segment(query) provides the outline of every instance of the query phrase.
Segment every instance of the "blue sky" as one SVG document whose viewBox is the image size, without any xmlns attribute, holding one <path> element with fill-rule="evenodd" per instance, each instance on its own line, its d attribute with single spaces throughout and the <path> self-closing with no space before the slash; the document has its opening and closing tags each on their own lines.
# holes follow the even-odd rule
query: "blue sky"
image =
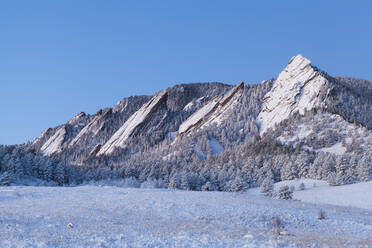
<svg viewBox="0 0 372 248">
<path fill-rule="evenodd" d="M 332 74 L 372 79 L 372 24 L 370 16 L 371 1 L 196 1 L 189 0 L 181 1 L 130 1 L 66 0 L 62 1 L 16 0 L 14 1 L 0 1 L 0 144 L 22 143 L 36 138 L 43 129 L 64 123 L 79 111 L 94 113 L 101 108 L 112 106 L 122 98 L 132 95 L 150 94 L 179 83 L 216 81 L 234 84 L 242 80 L 248 83 L 258 83 L 265 79 L 276 77 L 292 56 L 300 53 L 312 60 L 314 64 Z"/>
</svg>

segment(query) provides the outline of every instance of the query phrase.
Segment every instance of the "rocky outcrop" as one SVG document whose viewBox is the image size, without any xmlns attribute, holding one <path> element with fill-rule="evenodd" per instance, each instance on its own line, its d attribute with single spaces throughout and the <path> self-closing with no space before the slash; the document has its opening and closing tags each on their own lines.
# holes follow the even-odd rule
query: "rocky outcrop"
<svg viewBox="0 0 372 248">
<path fill-rule="evenodd" d="M 95 115 L 88 115 L 82 112 L 73 117 L 65 124 L 45 130 L 40 137 L 35 140 L 30 146 L 34 151 L 39 152 L 45 155 L 56 155 L 64 157 L 71 157 L 71 163 L 82 164 L 86 160 L 96 156 L 96 155 L 109 154 L 117 147 L 127 147 L 129 144 L 132 153 L 137 142 L 143 142 L 143 137 L 146 136 L 146 141 L 154 145 L 160 142 L 171 133 L 176 133 L 180 123 L 196 111 L 210 99 L 229 90 L 231 86 L 219 83 L 195 83 L 191 84 L 180 84 L 159 93 L 153 96 L 134 96 L 123 99 L 111 108 L 100 109 Z"/>
<path fill-rule="evenodd" d="M 146 103 L 128 119 L 118 131 L 105 143 L 97 154 L 98 155 L 106 155 L 111 153 L 118 147 L 124 147 L 127 140 L 135 131 L 155 113 L 157 108 L 162 104 L 164 104 L 167 98 L 167 91 L 162 91 L 155 95 L 150 101 Z"/>
<path fill-rule="evenodd" d="M 180 125 L 177 136 L 190 132 L 193 129 L 202 127 L 202 126 L 210 124 L 215 122 L 217 123 L 221 121 L 225 112 L 229 108 L 233 106 L 233 99 L 237 99 L 240 97 L 237 97 L 242 91 L 244 88 L 244 84 L 245 83 L 241 82 L 230 90 L 230 91 L 225 94 L 220 95 L 213 98 L 201 108 L 192 115 L 185 121 Z"/>
<path fill-rule="evenodd" d="M 65 126 L 61 126 L 52 137 L 47 140 L 41 148 L 42 153 L 45 155 L 49 156 L 62 151 L 62 147 L 65 140 L 66 135 L 66 131 Z"/>
<path fill-rule="evenodd" d="M 44 130 L 38 138 L 34 140 L 32 144 L 32 148 L 36 150 L 40 150 L 41 148 L 49 138 L 53 136 L 58 128 L 48 128 Z"/>
<path fill-rule="evenodd" d="M 97 135 L 103 127 L 106 120 L 109 119 L 112 114 L 112 109 L 109 109 L 103 113 L 103 111 L 101 110 L 97 112 L 92 121 L 87 124 L 78 134 L 74 139 L 70 142 L 69 147 L 73 147 L 74 146 L 81 141 L 85 139 L 87 135 L 90 135 L 90 139 L 93 136 Z"/>
<path fill-rule="evenodd" d="M 312 66 L 310 61 L 301 55 L 297 55 L 290 60 L 286 68 L 280 73 L 271 90 L 267 93 L 263 99 L 263 107 L 258 117 L 258 122 L 260 125 L 260 132 L 263 133 L 277 124 L 286 119 L 297 110 L 301 115 L 306 111 L 322 105 L 324 100 L 319 94 L 323 86 L 327 86 L 328 82 L 327 78 L 322 73 Z"/>
<path fill-rule="evenodd" d="M 55 129 L 56 130 L 46 141 L 44 137 L 48 135 L 48 133 L 52 133 L 53 129 L 48 129 L 42 133 L 40 137 L 34 141 L 34 146 L 40 145 L 40 140 L 44 140 L 40 150 L 43 154 L 49 156 L 54 154 L 59 153 L 66 147 L 71 139 L 91 120 L 91 116 L 87 115 L 83 112 L 79 113 L 72 118 L 65 124 L 60 126 Z"/>
</svg>

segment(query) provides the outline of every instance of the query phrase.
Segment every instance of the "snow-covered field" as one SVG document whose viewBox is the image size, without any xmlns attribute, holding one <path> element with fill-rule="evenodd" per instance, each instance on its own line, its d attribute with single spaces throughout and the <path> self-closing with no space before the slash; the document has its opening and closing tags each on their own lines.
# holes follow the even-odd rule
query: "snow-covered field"
<svg viewBox="0 0 372 248">
<path fill-rule="evenodd" d="M 300 179 L 302 180 L 284 181 L 276 183 L 274 187 L 276 191 L 283 185 L 294 186 L 295 190 L 293 196 L 294 200 L 299 200 L 303 202 L 318 204 L 328 204 L 341 206 L 352 207 L 367 209 L 372 210 L 372 181 L 353 184 L 334 187 L 328 186 L 328 183 L 324 181 L 307 179 Z M 260 195 L 260 191 L 259 188 L 249 189 L 248 194 L 251 195 Z M 305 186 L 305 190 L 299 190 L 299 185 L 303 182 Z"/>
<path fill-rule="evenodd" d="M 336 205 L 362 208 L 372 210 L 372 181 L 334 187 L 330 187 L 326 182 L 313 180 L 308 180 L 304 180 L 294 181 L 287 185 L 294 185 L 295 187 L 294 198 L 304 202 L 315 203 L 320 203 Z M 302 191 L 297 190 L 299 185 L 303 181 L 306 189 Z M 286 182 L 281 182 L 278 184 L 286 184 Z"/>
<path fill-rule="evenodd" d="M 198 192 L 151 189 L 142 189 L 88 186 L 74 187 L 21 187 L 0 187 L 0 247 L 372 247 L 372 210 L 365 209 L 270 199 L 257 194 L 252 190 L 246 193 Z M 335 203 L 323 201 L 328 195 L 328 187 L 320 184 L 312 190 L 309 184 L 307 190 L 295 193 L 295 197 L 311 201 L 307 193 L 319 191 L 319 198 L 313 202 Z M 282 228 L 276 227 L 272 219 L 279 216 L 283 224 Z M 320 208 L 325 211 L 326 219 L 320 221 L 317 217 Z M 340 198 L 349 196 L 337 191 L 329 194 L 338 194 Z M 356 195 L 355 191 L 361 190 L 356 188 L 351 194 Z M 372 201 L 369 194 L 367 198 Z"/>
</svg>

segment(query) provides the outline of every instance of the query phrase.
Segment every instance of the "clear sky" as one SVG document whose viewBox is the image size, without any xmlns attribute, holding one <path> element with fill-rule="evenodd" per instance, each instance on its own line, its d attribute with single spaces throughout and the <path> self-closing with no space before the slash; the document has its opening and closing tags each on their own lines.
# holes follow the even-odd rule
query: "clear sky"
<svg viewBox="0 0 372 248">
<path fill-rule="evenodd" d="M 372 21 L 371 17 L 372 1 L 313 1 L 270 1 L 170 0 L 148 1 L 136 0 L 131 1 L 117 0 L 65 0 L 61 1 L 41 0 L 0 1 L 0 144 L 22 143 L 36 138 L 45 128 L 62 124 L 79 112 L 95 113 L 98 109 L 113 106 L 118 100 L 131 95 L 150 94 L 179 83 L 218 81 L 233 84 L 243 79 L 246 83 L 258 83 L 265 79 L 276 77 L 291 57 L 299 53 L 309 58 L 316 65 L 330 74 L 372 79 Z"/>
</svg>

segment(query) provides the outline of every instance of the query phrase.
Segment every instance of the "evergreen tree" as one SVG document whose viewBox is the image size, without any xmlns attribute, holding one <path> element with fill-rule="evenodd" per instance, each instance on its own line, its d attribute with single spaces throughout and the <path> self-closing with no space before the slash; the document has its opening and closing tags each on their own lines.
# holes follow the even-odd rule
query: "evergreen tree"
<svg viewBox="0 0 372 248">
<path fill-rule="evenodd" d="M 178 174 L 179 173 L 175 173 L 171 176 L 170 181 L 168 187 L 170 189 L 176 189 L 180 187 L 180 178 Z"/>
<path fill-rule="evenodd" d="M 4 172 L 1 176 L 0 174 L 0 186 L 10 186 L 11 184 L 14 180 L 14 174 L 9 171 Z"/>
<path fill-rule="evenodd" d="M 274 186 L 273 179 L 270 177 L 266 177 L 262 183 L 261 185 L 260 192 L 266 196 L 271 197 L 274 195 Z"/>
<path fill-rule="evenodd" d="M 246 190 L 247 186 L 240 176 L 235 177 L 231 182 L 230 180 L 230 184 L 229 191 L 234 192 L 238 192 Z"/>
<path fill-rule="evenodd" d="M 285 186 L 281 186 L 278 192 L 278 198 L 281 199 L 288 200 L 292 199 L 293 193 L 287 185 L 283 185 Z"/>
<path fill-rule="evenodd" d="M 54 170 L 54 182 L 55 180 L 58 184 L 58 185 L 62 186 L 65 182 L 65 168 L 64 166 L 61 162 L 57 164 Z"/>
<path fill-rule="evenodd" d="M 370 176 L 371 170 L 370 166 L 372 166 L 368 164 L 367 159 L 363 158 L 358 163 L 357 172 L 359 180 L 365 182 L 370 180 Z"/>
</svg>

